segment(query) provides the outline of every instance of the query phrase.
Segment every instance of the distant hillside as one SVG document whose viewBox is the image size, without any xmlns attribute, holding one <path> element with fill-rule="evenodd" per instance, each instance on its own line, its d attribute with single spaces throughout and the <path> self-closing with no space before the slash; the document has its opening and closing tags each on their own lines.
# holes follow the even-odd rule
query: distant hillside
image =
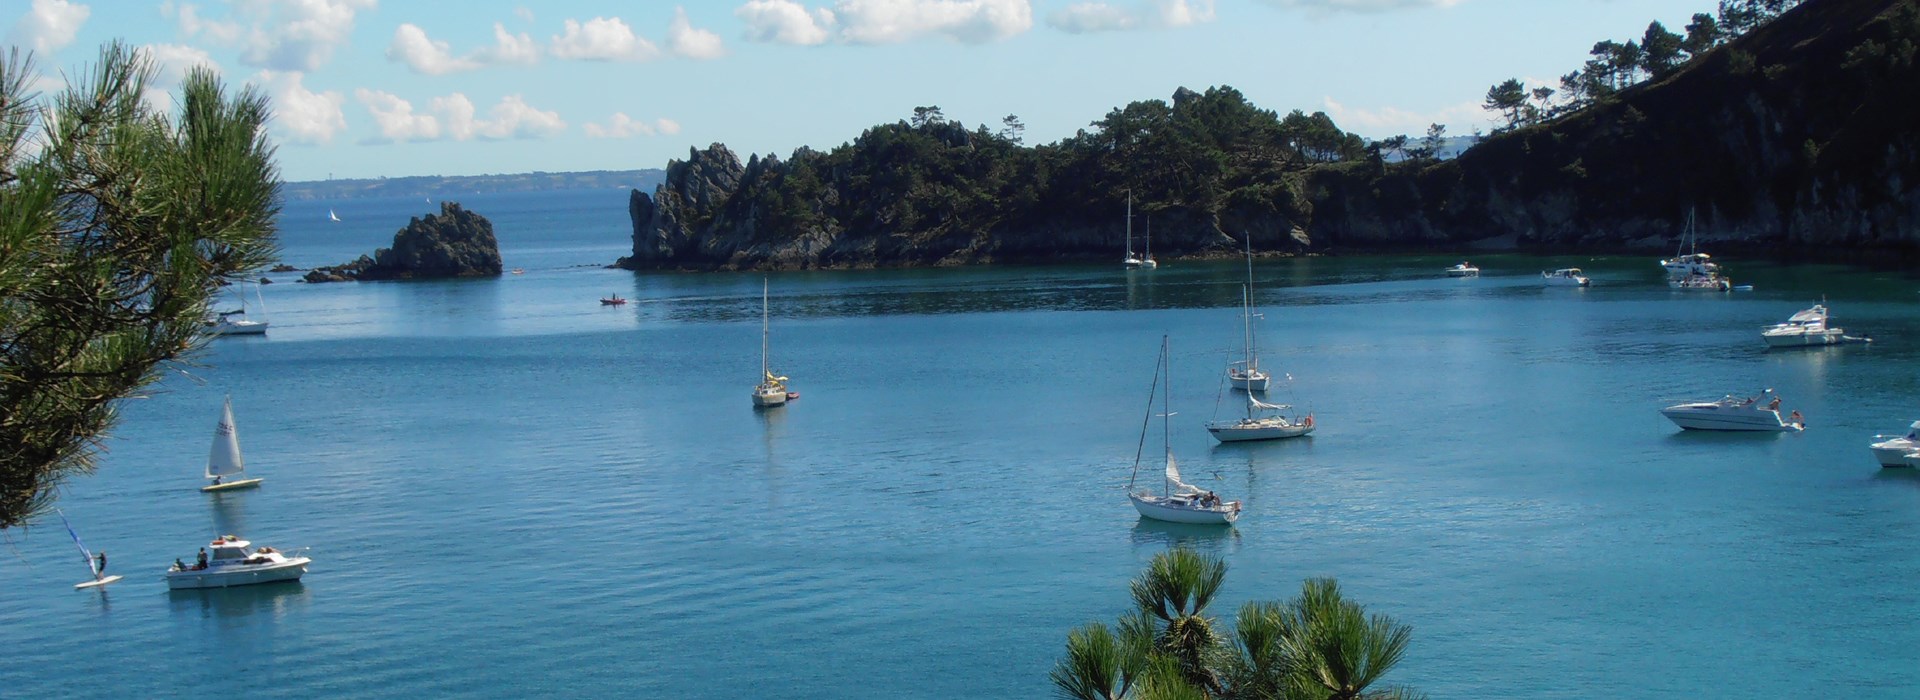
<svg viewBox="0 0 1920 700">
<path fill-rule="evenodd" d="M 1117 260 L 1125 243 L 1127 196 L 1132 193 L 1135 237 L 1151 226 L 1153 251 L 1161 256 L 1231 254 L 1250 238 L 1256 251 L 1303 253 L 1490 248 L 1573 253 L 1668 251 L 1691 211 L 1697 214 L 1701 240 L 1714 251 L 1832 259 L 1915 260 L 1920 248 L 1920 62 L 1920 0 L 1810 0 L 1646 83 L 1605 92 L 1579 110 L 1488 137 L 1455 158 L 1392 159 L 1321 115 L 1261 110 L 1228 86 L 1128 104 L 1061 142 L 1026 147 L 1015 119 L 999 130 L 969 129 L 923 107 L 909 120 L 877 126 L 830 152 L 800 148 L 788 159 L 754 156 L 744 162 L 720 143 L 673 162 L 651 197 L 638 187 L 629 196 L 634 249 L 619 265 L 634 269 L 730 269 L 951 265 L 1003 261 Z"/>
<path fill-rule="evenodd" d="M 664 181 L 664 169 L 644 169 L 640 170 L 508 174 L 471 176 L 422 176 L 368 179 L 344 179 L 282 183 L 282 194 L 287 200 L 342 199 L 385 197 L 424 197 L 440 199 L 478 193 L 603 189 L 652 188 Z"/>
</svg>

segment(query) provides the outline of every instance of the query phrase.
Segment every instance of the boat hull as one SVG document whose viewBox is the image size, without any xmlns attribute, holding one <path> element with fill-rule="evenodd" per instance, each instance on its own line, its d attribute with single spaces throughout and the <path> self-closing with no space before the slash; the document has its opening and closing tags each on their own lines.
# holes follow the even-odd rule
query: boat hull
<svg viewBox="0 0 1920 700">
<path fill-rule="evenodd" d="M 1705 411 L 1670 408 L 1662 411 L 1663 415 L 1680 427 L 1687 430 L 1720 431 L 1781 432 L 1800 431 L 1802 427 L 1782 421 L 1777 411 L 1765 410 L 1727 410 Z"/>
<path fill-rule="evenodd" d="M 1585 278 L 1559 278 L 1550 277 L 1542 279 L 1545 286 L 1568 287 L 1585 287 L 1590 286 L 1590 281 Z"/>
<path fill-rule="evenodd" d="M 788 392 L 783 390 L 776 393 L 760 393 L 756 392 L 753 396 L 753 405 L 757 408 L 765 408 L 781 406 L 787 402 L 789 397 Z"/>
<path fill-rule="evenodd" d="M 1289 423 L 1275 423 L 1257 422 L 1253 423 L 1238 422 L 1222 424 L 1209 424 L 1206 429 L 1221 443 L 1283 439 L 1306 436 L 1314 430 L 1314 426 Z"/>
<path fill-rule="evenodd" d="M 1920 443 L 1903 437 L 1894 437 L 1890 439 L 1885 439 L 1871 444 L 1870 449 L 1878 463 L 1884 468 L 1912 467 L 1916 466 L 1909 456 L 1920 451 Z"/>
<path fill-rule="evenodd" d="M 210 484 L 199 489 L 203 492 L 216 492 L 245 489 L 258 487 L 264 480 L 261 478 L 228 481 L 218 484 Z"/>
<path fill-rule="evenodd" d="M 1130 498 L 1142 517 L 1160 521 L 1191 524 L 1231 524 L 1236 521 L 1240 513 L 1237 502 L 1224 506 L 1209 508 L 1202 508 L 1180 505 L 1164 497 L 1131 494 Z"/>
<path fill-rule="evenodd" d="M 1233 389 L 1264 392 L 1268 390 L 1270 382 L 1270 376 L 1265 372 L 1256 370 L 1250 374 L 1230 369 L 1228 372 L 1229 380 Z"/>
<path fill-rule="evenodd" d="M 1456 278 L 1471 277 L 1479 277 L 1479 269 L 1468 269 L 1464 270 L 1458 269 L 1450 268 L 1446 270 L 1447 276 Z"/>
<path fill-rule="evenodd" d="M 295 557 L 271 564 L 224 566 L 198 570 L 170 571 L 166 574 L 169 590 L 217 588 L 300 580 L 311 560 L 306 557 Z"/>
<path fill-rule="evenodd" d="M 264 321 L 259 322 L 247 321 L 221 322 L 209 326 L 208 331 L 211 335 L 220 336 L 245 335 L 264 335 L 267 331 L 269 323 Z"/>
<path fill-rule="evenodd" d="M 1828 331 L 1813 333 L 1763 333 L 1763 339 L 1770 348 L 1806 347 L 1812 347 L 1841 344 L 1844 339 L 1843 331 L 1839 329 L 1829 329 Z"/>
</svg>

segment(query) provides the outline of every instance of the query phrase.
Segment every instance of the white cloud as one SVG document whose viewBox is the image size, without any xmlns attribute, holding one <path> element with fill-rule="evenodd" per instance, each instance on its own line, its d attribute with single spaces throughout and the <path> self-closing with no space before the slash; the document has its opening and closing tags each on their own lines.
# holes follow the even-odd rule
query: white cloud
<svg viewBox="0 0 1920 700">
<path fill-rule="evenodd" d="M 336 91 L 317 92 L 309 90 L 302 84 L 303 74 L 295 72 L 262 71 L 250 81 L 262 87 L 272 99 L 273 115 L 270 128 L 279 133 L 290 143 L 329 144 L 335 136 L 347 128 L 343 110 L 345 96 Z"/>
<path fill-rule="evenodd" d="M 1029 31 L 1032 26 L 1032 6 L 1028 0 L 837 0 L 832 7 L 811 9 L 796 0 L 750 0 L 734 11 L 748 26 L 746 37 L 753 41 L 809 45 L 822 44 L 830 40 L 851 44 L 879 44 L 898 43 L 925 37 L 941 37 L 966 43 L 982 43 L 1007 39 Z"/>
<path fill-rule="evenodd" d="M 207 51 L 194 47 L 176 44 L 157 44 L 140 47 L 156 68 L 156 75 L 150 86 L 164 90 L 169 90 L 178 85 L 192 68 L 199 66 L 206 66 L 218 74 L 220 67 Z"/>
<path fill-rule="evenodd" d="M 672 135 L 680 132 L 680 125 L 673 120 L 662 118 L 650 122 L 635 120 L 624 113 L 614 113 L 605 124 L 595 123 L 588 123 L 583 126 L 584 134 L 590 138 L 630 138 L 636 136 L 652 136 L 658 134 Z"/>
<path fill-rule="evenodd" d="M 33 0 L 26 14 L 17 20 L 7 35 L 7 43 L 27 48 L 38 54 L 45 55 L 54 53 L 72 43 L 81 27 L 91 15 L 91 9 L 87 6 L 63 0 Z"/>
<path fill-rule="evenodd" d="M 489 109 L 485 118 L 480 118 L 473 102 L 463 94 L 458 92 L 429 100 L 429 113 L 416 113 L 411 103 L 390 93 L 361 89 L 356 91 L 356 97 L 372 114 L 381 132 L 380 142 L 430 141 L 444 138 L 459 141 L 473 140 L 530 139 L 555 135 L 565 131 L 566 124 L 557 112 L 542 110 L 530 105 L 519 95 L 509 95 Z"/>
<path fill-rule="evenodd" d="M 437 75 L 474 69 L 480 67 L 479 63 L 470 59 L 453 56 L 447 42 L 430 40 L 424 29 L 410 23 L 404 23 L 397 27 L 386 53 L 389 60 L 396 60 L 404 63 L 415 72 L 430 75 Z"/>
<path fill-rule="evenodd" d="M 381 134 L 381 138 L 369 140 L 376 142 L 400 142 L 433 140 L 440 136 L 439 121 L 431 115 L 414 113 L 411 103 L 388 92 L 360 88 L 355 91 L 355 98 L 368 109 Z"/>
<path fill-rule="evenodd" d="M 676 7 L 674 18 L 668 30 L 668 47 L 676 55 L 697 59 L 714 59 L 724 56 L 726 52 L 723 42 L 719 35 L 711 31 L 692 28 L 683 7 Z"/>
<path fill-rule="evenodd" d="M 1148 0 L 1130 8 L 1118 6 L 1107 2 L 1080 2 L 1057 11 L 1048 18 L 1048 24 L 1057 29 L 1074 34 L 1129 30 L 1139 28 L 1178 28 L 1213 21 L 1215 14 L 1214 0 Z"/>
<path fill-rule="evenodd" d="M 477 52 L 474 59 L 490 64 L 513 64 L 530 65 L 538 62 L 539 52 L 538 46 L 530 36 L 524 33 L 518 34 L 510 34 L 501 23 L 494 23 L 495 45 Z"/>
<path fill-rule="evenodd" d="M 564 22 L 564 34 L 552 37 L 550 44 L 550 53 L 557 58 L 604 61 L 644 61 L 657 57 L 660 51 L 652 42 L 637 36 L 625 22 L 618 18 L 597 17 L 584 23 L 569 19 Z"/>
<path fill-rule="evenodd" d="M 534 21 L 534 14 L 531 9 L 524 6 L 519 6 L 514 9 L 514 16 L 524 22 L 530 23 Z"/>
<path fill-rule="evenodd" d="M 210 39 L 223 45 L 235 45 L 244 34 L 244 29 L 238 22 L 224 21 L 211 21 L 200 17 L 197 5 L 183 3 L 177 6 L 169 0 L 161 4 L 160 10 L 163 17 L 176 20 L 182 32 L 189 37 L 205 35 Z"/>
<path fill-rule="evenodd" d="M 1326 96 L 1323 100 L 1327 113 L 1342 129 L 1378 137 L 1402 134 L 1416 135 L 1423 134 L 1430 124 L 1444 124 L 1455 134 L 1467 133 L 1475 126 L 1485 126 L 1490 124 L 1489 114 L 1480 102 L 1464 102 L 1427 112 L 1420 112 L 1392 107 L 1372 109 L 1350 107 Z"/>
<path fill-rule="evenodd" d="M 1465 0 L 1261 0 L 1268 4 L 1291 8 L 1295 7 L 1308 9 L 1317 13 L 1350 12 L 1378 12 L 1408 9 L 1435 8 L 1450 8 L 1465 2 Z"/>
<path fill-rule="evenodd" d="M 811 11 L 795 0 L 751 0 L 735 10 L 734 14 L 747 24 L 746 38 L 751 41 L 803 45 L 814 45 L 826 43 L 836 22 L 833 12 L 824 8 Z"/>
<path fill-rule="evenodd" d="M 209 19 L 202 16 L 200 8 L 191 4 L 162 3 L 161 15 L 174 19 L 183 33 L 190 37 L 203 35 L 213 43 L 240 48 L 240 63 L 270 70 L 308 72 L 318 68 L 330 60 L 335 50 L 347 42 L 352 32 L 357 12 L 375 7 L 378 0 L 249 0 L 231 3 L 233 18 Z"/>
</svg>

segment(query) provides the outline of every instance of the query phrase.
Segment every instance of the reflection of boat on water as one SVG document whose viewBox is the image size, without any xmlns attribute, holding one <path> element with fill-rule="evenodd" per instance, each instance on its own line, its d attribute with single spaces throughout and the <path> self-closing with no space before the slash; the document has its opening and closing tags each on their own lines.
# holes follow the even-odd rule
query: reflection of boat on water
<svg viewBox="0 0 1920 700">
<path fill-rule="evenodd" d="M 1790 419 L 1783 419 L 1778 411 L 1782 400 L 1767 388 L 1760 396 L 1741 399 L 1728 395 L 1718 401 L 1692 402 L 1679 404 L 1665 408 L 1660 412 L 1681 428 L 1688 430 L 1795 432 L 1802 430 L 1805 423 L 1796 410 Z"/>
<path fill-rule="evenodd" d="M 198 616 L 202 619 L 219 618 L 237 619 L 259 614 L 276 617 L 305 606 L 309 600 L 307 587 L 300 579 L 269 585 L 233 587 L 218 589 L 170 589 L 168 597 L 171 613 Z"/>
<path fill-rule="evenodd" d="M 1171 522 L 1197 524 L 1231 524 L 1240 516 L 1241 504 L 1237 501 L 1222 501 L 1212 492 L 1184 483 L 1170 446 L 1170 360 L 1167 340 L 1163 336 L 1163 343 L 1156 369 L 1155 390 L 1166 389 L 1161 395 L 1162 405 L 1164 461 L 1163 494 L 1155 494 L 1149 489 L 1134 490 L 1143 453 L 1137 451 L 1128 496 L 1142 517 Z M 1140 442 L 1143 449 L 1153 411 L 1150 393 L 1147 421 L 1143 422 Z"/>
<path fill-rule="evenodd" d="M 1696 274 L 1683 277 L 1671 278 L 1667 282 L 1671 289 L 1687 291 L 1732 291 L 1733 286 L 1730 280 L 1716 275 L 1705 275 Z"/>
</svg>

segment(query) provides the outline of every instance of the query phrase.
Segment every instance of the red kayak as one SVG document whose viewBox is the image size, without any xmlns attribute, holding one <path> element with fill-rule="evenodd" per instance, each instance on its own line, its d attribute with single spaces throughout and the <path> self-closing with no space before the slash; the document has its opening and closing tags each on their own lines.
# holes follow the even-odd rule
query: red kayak
<svg viewBox="0 0 1920 700">
<path fill-rule="evenodd" d="M 603 298 L 599 300 L 602 305 L 616 306 L 626 304 L 628 300 L 616 296 L 609 298 Z"/>
</svg>

